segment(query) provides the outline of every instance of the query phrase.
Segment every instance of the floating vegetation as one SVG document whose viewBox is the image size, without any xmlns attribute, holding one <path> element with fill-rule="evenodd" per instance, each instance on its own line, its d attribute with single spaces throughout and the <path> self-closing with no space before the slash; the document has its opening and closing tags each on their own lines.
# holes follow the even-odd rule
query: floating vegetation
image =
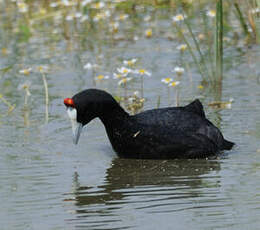
<svg viewBox="0 0 260 230">
<path fill-rule="evenodd" d="M 216 109 L 231 109 L 232 104 L 234 100 L 233 98 L 230 98 L 230 100 L 226 102 L 218 101 L 214 101 L 209 103 L 208 105 L 213 108 Z"/>
</svg>

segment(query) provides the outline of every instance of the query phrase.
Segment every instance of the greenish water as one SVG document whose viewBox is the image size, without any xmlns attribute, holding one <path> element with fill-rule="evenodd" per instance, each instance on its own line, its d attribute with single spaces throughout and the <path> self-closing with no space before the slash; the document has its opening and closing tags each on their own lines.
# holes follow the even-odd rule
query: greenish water
<svg viewBox="0 0 260 230">
<path fill-rule="evenodd" d="M 57 22 L 51 20 L 42 21 L 30 30 L 31 36 L 25 27 L 20 28 L 22 19 L 18 19 L 8 11 L 1 10 L 0 38 L 2 53 L 0 59 L 0 68 L 11 67 L 6 73 L 1 72 L 0 83 L 0 92 L 9 103 L 16 104 L 15 109 L 7 115 L 8 106 L 1 101 L 0 106 L 0 217 L 1 229 L 171 229 L 258 229 L 260 224 L 260 80 L 260 47 L 256 44 L 245 45 L 240 39 L 237 44 L 225 45 L 225 71 L 222 89 L 216 91 L 205 84 L 203 89 L 197 89 L 202 82 L 188 52 L 181 55 L 176 48 L 183 41 L 170 37 L 175 35 L 170 18 L 176 13 L 170 9 L 155 9 L 148 7 L 120 23 L 120 30 L 112 36 L 107 30 L 108 24 L 104 23 L 90 28 L 75 21 Z M 236 143 L 235 148 L 216 159 L 206 160 L 130 160 L 118 158 L 110 146 L 104 128 L 99 120 L 92 121 L 83 133 L 77 146 L 73 146 L 71 128 L 63 103 L 63 98 L 68 97 L 83 89 L 91 87 L 104 89 L 116 96 L 132 95 L 137 89 L 146 99 L 143 110 L 157 107 L 160 96 L 160 107 L 175 105 L 178 94 L 178 104 L 183 105 L 196 98 L 200 98 L 204 106 L 208 118 L 220 128 L 226 138 Z M 140 77 L 133 76 L 133 81 L 128 83 L 126 89 L 118 86 L 118 80 L 113 79 L 113 74 L 123 61 L 136 57 L 138 61 L 134 68 L 145 69 L 153 74 L 149 77 L 144 75 L 143 92 Z M 48 66 L 47 78 L 49 99 L 48 116 L 46 116 L 45 91 L 41 73 L 36 67 Z M 230 98 L 234 99 L 230 109 L 213 109 L 209 104 L 215 101 L 228 102 Z M 160 81 L 164 77 L 172 77 L 181 82 L 178 86 L 170 89 Z M 30 81 L 30 94 L 26 107 L 24 104 L 25 90 L 18 90 L 25 81 Z M 186 70 L 180 78 L 171 72 L 175 66 L 183 66 Z M 83 68 L 87 62 L 98 64 L 99 68 L 88 70 Z M 152 38 L 145 38 L 144 31 L 149 27 L 153 28 Z M 98 81 L 93 80 L 97 75 L 110 75 L 109 79 Z M 33 68 L 29 76 L 18 72 L 24 68 Z M 145 15 L 151 15 L 151 21 L 142 20 Z M 238 27 L 234 21 L 234 28 Z M 196 26 L 196 18 L 193 22 Z"/>
</svg>

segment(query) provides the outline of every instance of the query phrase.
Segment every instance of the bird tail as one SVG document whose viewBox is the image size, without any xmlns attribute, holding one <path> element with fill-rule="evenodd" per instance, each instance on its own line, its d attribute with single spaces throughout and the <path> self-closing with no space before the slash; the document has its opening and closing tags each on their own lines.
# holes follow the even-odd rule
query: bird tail
<svg viewBox="0 0 260 230">
<path fill-rule="evenodd" d="M 226 140 L 224 139 L 223 149 L 228 150 L 232 149 L 232 148 L 234 145 L 234 143 Z"/>
</svg>

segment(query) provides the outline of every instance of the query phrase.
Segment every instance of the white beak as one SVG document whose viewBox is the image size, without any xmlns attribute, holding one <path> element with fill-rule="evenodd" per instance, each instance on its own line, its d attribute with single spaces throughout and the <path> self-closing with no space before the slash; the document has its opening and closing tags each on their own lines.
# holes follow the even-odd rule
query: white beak
<svg viewBox="0 0 260 230">
<path fill-rule="evenodd" d="M 73 136 L 73 143 L 76 144 L 77 144 L 82 130 L 83 126 L 81 123 L 77 122 L 77 110 L 75 108 L 69 107 L 68 106 L 67 111 L 68 115 L 71 121 Z"/>
</svg>

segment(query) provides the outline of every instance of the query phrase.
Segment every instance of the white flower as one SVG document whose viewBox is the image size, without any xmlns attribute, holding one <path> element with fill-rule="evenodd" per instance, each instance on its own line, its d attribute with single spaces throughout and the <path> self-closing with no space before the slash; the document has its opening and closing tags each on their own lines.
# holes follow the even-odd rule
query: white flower
<svg viewBox="0 0 260 230">
<path fill-rule="evenodd" d="M 104 79 L 109 79 L 109 76 L 105 75 L 97 75 L 99 76 L 95 77 L 95 80 L 97 81 L 106 80 Z"/>
<path fill-rule="evenodd" d="M 118 20 L 122 21 L 126 20 L 129 16 L 128 14 L 122 14 L 115 18 L 116 21 L 120 21 Z"/>
<path fill-rule="evenodd" d="M 139 91 L 136 91 L 132 94 L 136 97 L 139 97 L 139 93 L 140 95 Z"/>
<path fill-rule="evenodd" d="M 212 17 L 212 18 L 216 16 L 216 11 L 214 10 L 208 10 L 206 14 L 207 16 Z"/>
<path fill-rule="evenodd" d="M 82 23 L 89 19 L 88 15 L 83 15 L 80 20 L 80 23 Z"/>
<path fill-rule="evenodd" d="M 50 7 L 54 8 L 58 6 L 58 2 L 51 2 L 50 5 Z"/>
<path fill-rule="evenodd" d="M 119 87 L 120 86 L 123 84 L 124 85 L 128 82 L 132 80 L 132 78 L 130 77 L 125 77 L 127 78 L 122 78 L 118 83 Z"/>
<path fill-rule="evenodd" d="M 152 36 L 152 29 L 150 28 L 146 30 L 145 31 L 145 35 L 147 38 L 151 38 Z"/>
<path fill-rule="evenodd" d="M 48 66 L 40 65 L 42 66 L 38 66 L 37 68 L 39 72 L 44 73 L 48 73 L 49 71 L 49 67 Z"/>
<path fill-rule="evenodd" d="M 139 39 L 139 38 L 136 34 L 133 38 L 134 41 L 138 41 Z"/>
<path fill-rule="evenodd" d="M 18 2 L 17 3 L 18 9 L 20 13 L 24 13 L 28 12 L 28 5 L 22 1 Z"/>
<path fill-rule="evenodd" d="M 26 96 L 31 96 L 31 94 L 29 90 L 30 85 L 31 87 L 31 82 L 30 81 L 26 81 L 22 84 L 19 84 L 17 89 L 20 90 L 25 90 L 26 94 L 28 95 Z"/>
<path fill-rule="evenodd" d="M 97 22 L 105 18 L 105 15 L 101 13 L 97 13 L 93 18 L 93 21 L 96 22 Z"/>
<path fill-rule="evenodd" d="M 119 24 L 118 22 L 113 22 L 109 24 L 110 28 L 110 32 L 111 31 L 115 33 L 118 32 Z"/>
<path fill-rule="evenodd" d="M 105 3 L 103 2 L 96 2 L 98 3 L 94 3 L 92 6 L 92 8 L 96 9 L 100 9 L 104 7 L 105 5 Z"/>
<path fill-rule="evenodd" d="M 107 9 L 104 13 L 104 16 L 108 18 L 109 17 L 111 16 L 111 12 L 108 10 Z"/>
<path fill-rule="evenodd" d="M 201 33 L 198 35 L 198 39 L 201 40 L 205 40 L 205 35 Z"/>
<path fill-rule="evenodd" d="M 81 3 L 83 7 L 92 2 L 92 0 L 83 0 Z"/>
<path fill-rule="evenodd" d="M 168 86 L 174 87 L 180 84 L 180 81 L 173 81 L 169 83 Z"/>
<path fill-rule="evenodd" d="M 144 75 L 151 76 L 151 73 L 144 69 L 138 69 L 140 70 L 136 70 L 133 72 L 140 75 Z"/>
<path fill-rule="evenodd" d="M 122 74 L 114 73 L 113 72 L 113 77 L 114 79 L 118 79 L 124 77 Z"/>
<path fill-rule="evenodd" d="M 74 15 L 67 15 L 66 17 L 66 21 L 72 21 L 74 19 Z"/>
<path fill-rule="evenodd" d="M 166 84 L 168 84 L 173 81 L 173 79 L 168 77 L 169 78 L 162 78 L 161 81 L 162 82 Z"/>
<path fill-rule="evenodd" d="M 29 75 L 32 70 L 32 68 L 27 68 L 25 69 L 19 70 L 19 72 L 20 74 Z"/>
<path fill-rule="evenodd" d="M 181 14 L 179 14 L 173 17 L 172 18 L 173 21 L 176 22 L 182 21 L 188 16 Z"/>
<path fill-rule="evenodd" d="M 80 12 L 76 12 L 74 16 L 76 17 L 74 18 L 81 18 L 82 17 L 82 13 Z"/>
<path fill-rule="evenodd" d="M 182 44 L 178 46 L 177 45 L 176 49 L 182 51 L 182 52 L 186 50 L 187 49 L 187 45 L 186 44 Z"/>
<path fill-rule="evenodd" d="M 174 72 L 178 74 L 178 75 L 182 75 L 184 72 L 185 71 L 184 68 L 180 67 L 178 67 L 178 66 L 174 68 Z"/>
<path fill-rule="evenodd" d="M 67 0 L 63 0 L 61 1 L 64 6 L 70 6 L 70 2 Z"/>
<path fill-rule="evenodd" d="M 250 13 L 255 14 L 256 14 L 260 13 L 260 8 L 258 7 L 256 8 L 254 8 L 250 10 Z"/>
<path fill-rule="evenodd" d="M 144 17 L 144 21 L 147 22 L 151 20 L 151 16 L 149 15 L 148 15 Z"/>
<path fill-rule="evenodd" d="M 134 65 L 136 63 L 137 59 L 134 58 L 129 60 L 125 60 L 124 59 L 123 64 L 130 66 Z"/>
<path fill-rule="evenodd" d="M 132 70 L 128 68 L 122 67 L 121 68 L 117 68 L 117 71 L 121 74 L 125 75 L 125 76 L 132 72 Z"/>
<path fill-rule="evenodd" d="M 93 65 L 92 64 L 88 62 L 87 64 L 83 66 L 83 69 L 88 69 L 88 70 L 93 68 Z"/>
<path fill-rule="evenodd" d="M 114 3 L 118 3 L 125 2 L 127 0 L 113 0 Z"/>
</svg>

